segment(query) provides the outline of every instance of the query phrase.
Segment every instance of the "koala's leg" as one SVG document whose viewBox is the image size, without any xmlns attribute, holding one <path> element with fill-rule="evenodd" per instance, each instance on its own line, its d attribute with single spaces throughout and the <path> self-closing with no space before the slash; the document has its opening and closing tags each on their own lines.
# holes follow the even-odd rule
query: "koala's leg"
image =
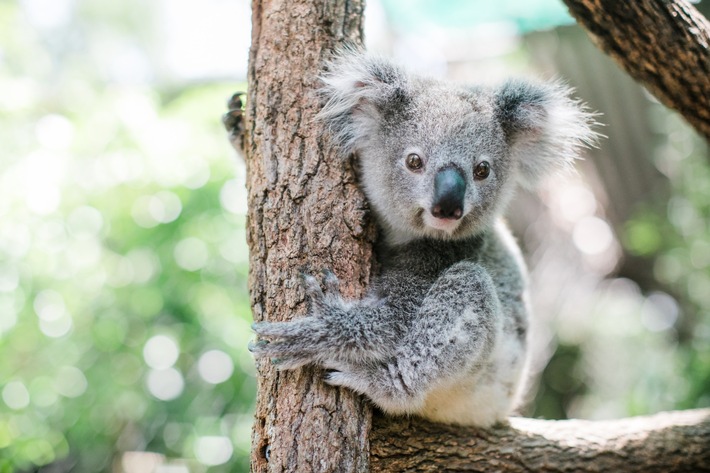
<svg viewBox="0 0 710 473">
<path fill-rule="evenodd" d="M 389 314 L 390 308 L 380 302 L 373 300 L 349 301 L 342 298 L 339 292 L 337 278 L 331 273 L 326 273 L 324 280 L 326 291 L 322 290 L 317 280 L 311 276 L 304 276 L 306 291 L 310 301 L 310 315 L 287 322 L 261 322 L 253 325 L 254 330 L 261 340 L 250 345 L 250 349 L 256 357 L 269 357 L 279 369 L 292 369 L 311 363 L 330 369 L 344 368 L 350 362 L 362 363 L 369 360 L 381 359 L 394 354 L 396 341 L 402 337 Z"/>
<path fill-rule="evenodd" d="M 484 363 L 492 352 L 501 316 L 501 311 L 494 284 L 487 272 L 478 264 L 464 261 L 454 265 L 442 274 L 429 290 L 407 334 L 398 342 L 396 353 L 386 360 L 359 364 L 351 364 L 346 368 L 331 372 L 326 377 L 327 383 L 348 387 L 365 394 L 386 411 L 394 413 L 415 412 L 421 408 L 429 391 L 433 388 L 462 377 L 476 366 Z"/>
</svg>

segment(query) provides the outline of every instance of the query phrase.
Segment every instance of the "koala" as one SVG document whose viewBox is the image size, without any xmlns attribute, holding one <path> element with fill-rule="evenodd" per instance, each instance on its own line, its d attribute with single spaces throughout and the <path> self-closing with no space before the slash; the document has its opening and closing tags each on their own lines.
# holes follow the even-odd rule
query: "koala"
<svg viewBox="0 0 710 473">
<path fill-rule="evenodd" d="M 252 327 L 259 339 L 249 345 L 256 358 L 269 358 L 280 369 L 295 369 L 308 364 L 324 368 L 324 382 L 363 394 L 386 413 L 416 415 L 433 421 L 486 427 L 506 419 L 521 398 L 521 381 L 525 369 L 529 313 L 525 265 L 517 244 L 500 218 L 517 185 L 532 189 L 544 176 L 570 166 L 582 148 L 594 141 L 593 118 L 583 105 L 569 97 L 570 90 L 560 84 L 511 80 L 497 87 L 459 85 L 411 74 L 384 58 L 348 50 L 332 61 L 321 78 L 324 107 L 318 116 L 343 158 L 356 158 L 361 184 L 381 233 L 375 250 L 381 269 L 362 300 L 347 300 L 339 294 L 337 277 L 326 271 L 322 286 L 314 276 L 303 276 L 310 307 L 309 315 L 287 322 L 259 322 Z"/>
</svg>

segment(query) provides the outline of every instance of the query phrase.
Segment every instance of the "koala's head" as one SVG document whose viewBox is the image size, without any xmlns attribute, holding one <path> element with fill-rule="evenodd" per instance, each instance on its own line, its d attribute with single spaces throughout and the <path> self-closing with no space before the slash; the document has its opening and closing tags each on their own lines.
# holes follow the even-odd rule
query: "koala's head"
<svg viewBox="0 0 710 473">
<path fill-rule="evenodd" d="M 403 242 L 422 237 L 449 239 L 465 238 L 483 230 L 502 212 L 516 185 L 532 187 L 544 176 L 571 164 L 582 146 L 594 139 L 595 135 L 590 129 L 591 117 L 580 104 L 568 97 L 570 91 L 561 85 L 510 81 L 497 88 L 466 87 L 412 75 L 384 59 L 348 50 L 331 63 L 320 91 L 326 102 L 320 116 L 344 155 L 356 154 L 358 160 L 364 191 L 390 242 Z"/>
</svg>

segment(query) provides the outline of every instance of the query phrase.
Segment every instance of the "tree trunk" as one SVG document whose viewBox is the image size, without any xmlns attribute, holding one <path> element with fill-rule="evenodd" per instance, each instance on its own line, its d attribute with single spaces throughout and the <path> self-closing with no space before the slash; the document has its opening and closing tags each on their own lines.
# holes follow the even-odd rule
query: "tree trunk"
<svg viewBox="0 0 710 473">
<path fill-rule="evenodd" d="M 564 0 L 571 13 L 582 26 L 586 28 L 593 41 L 635 79 L 643 84 L 665 105 L 679 112 L 697 131 L 710 141 L 710 25 L 705 17 L 685 0 L 639 0 L 631 1 L 609 0 Z"/>
<path fill-rule="evenodd" d="M 341 278 L 343 294 L 360 297 L 369 280 L 372 257 L 373 227 L 368 221 L 365 200 L 356 183 L 351 166 L 337 156 L 321 139 L 322 130 L 312 122 L 320 106 L 314 92 L 324 59 L 340 42 L 362 42 L 363 0 L 254 0 L 252 6 L 252 38 L 248 75 L 249 86 L 246 110 L 246 153 L 248 198 L 248 241 L 250 252 L 249 287 L 254 320 L 285 321 L 305 313 L 305 294 L 298 277 L 299 271 L 318 275 L 322 269 L 330 269 Z M 372 411 L 362 398 L 349 391 L 328 387 L 319 380 L 322 373 L 309 369 L 278 373 L 266 362 L 257 365 L 258 385 L 256 416 L 252 440 L 251 470 L 262 472 L 295 471 L 299 472 L 368 471 L 368 435 Z"/>
</svg>

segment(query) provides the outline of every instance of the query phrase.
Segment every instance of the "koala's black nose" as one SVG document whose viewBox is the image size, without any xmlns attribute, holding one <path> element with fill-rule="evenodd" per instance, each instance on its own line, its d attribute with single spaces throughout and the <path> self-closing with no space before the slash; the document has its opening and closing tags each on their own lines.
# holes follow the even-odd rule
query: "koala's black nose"
<svg viewBox="0 0 710 473">
<path fill-rule="evenodd" d="M 452 166 L 439 171 L 435 177 L 434 186 L 434 202 L 431 209 L 432 215 L 437 218 L 458 220 L 463 214 L 464 199 L 466 188 L 466 182 L 461 172 Z"/>
</svg>

